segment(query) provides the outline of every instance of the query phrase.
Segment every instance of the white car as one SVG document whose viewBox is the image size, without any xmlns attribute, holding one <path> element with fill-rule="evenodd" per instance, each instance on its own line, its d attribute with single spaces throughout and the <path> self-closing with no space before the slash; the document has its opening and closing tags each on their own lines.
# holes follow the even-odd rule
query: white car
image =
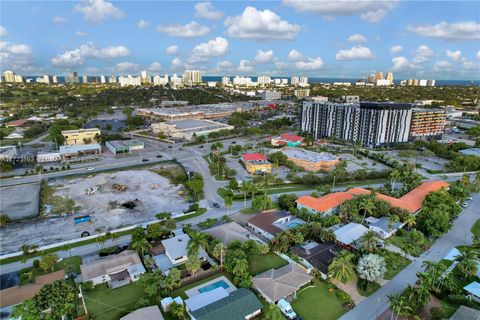
<svg viewBox="0 0 480 320">
<path fill-rule="evenodd" d="M 293 309 L 292 308 L 289 302 L 288 303 L 285 299 L 281 299 L 277 302 L 277 306 L 281 309 L 279 310 L 289 319 L 295 319 L 297 316 Z"/>
<path fill-rule="evenodd" d="M 87 167 L 86 170 L 89 171 L 93 171 L 96 169 L 93 167 Z"/>
</svg>

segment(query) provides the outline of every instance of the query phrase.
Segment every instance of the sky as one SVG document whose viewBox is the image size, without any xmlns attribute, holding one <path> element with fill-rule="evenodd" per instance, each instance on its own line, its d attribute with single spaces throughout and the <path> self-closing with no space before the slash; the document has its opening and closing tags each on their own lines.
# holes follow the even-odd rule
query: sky
<svg viewBox="0 0 480 320">
<path fill-rule="evenodd" d="M 416 78 L 480 80 L 480 1 L 403 1 L 399 0 L 325 1 L 282 0 L 278 1 L 216 1 L 206 2 L 184 1 L 123 1 L 90 0 L 86 1 L 0 1 L 0 66 L 2 71 L 11 70 L 24 75 L 49 74 L 65 74 L 71 71 L 91 75 L 106 75 L 139 74 L 143 69 L 154 75 L 181 73 L 186 69 L 201 69 L 205 75 L 264 75 L 279 76 L 306 75 L 310 77 L 363 78 L 376 71 L 393 71 L 396 79 Z"/>
</svg>

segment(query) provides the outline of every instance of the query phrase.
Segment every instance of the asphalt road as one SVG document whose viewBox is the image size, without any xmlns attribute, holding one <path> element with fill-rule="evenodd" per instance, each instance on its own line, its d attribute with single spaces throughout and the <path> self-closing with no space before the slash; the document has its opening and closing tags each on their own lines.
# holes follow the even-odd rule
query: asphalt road
<svg viewBox="0 0 480 320">
<path fill-rule="evenodd" d="M 469 205 L 454 223 L 452 229 L 437 240 L 431 248 L 414 261 L 391 280 L 373 294 L 363 301 L 352 310 L 340 318 L 342 320 L 374 320 L 380 315 L 389 307 L 388 300 L 388 296 L 396 292 L 401 292 L 406 288 L 408 284 L 414 284 L 417 279 L 416 274 L 422 270 L 422 263 L 426 260 L 439 261 L 454 247 L 461 245 L 466 245 L 471 244 L 471 227 L 480 216 L 480 194 L 475 194 Z"/>
</svg>

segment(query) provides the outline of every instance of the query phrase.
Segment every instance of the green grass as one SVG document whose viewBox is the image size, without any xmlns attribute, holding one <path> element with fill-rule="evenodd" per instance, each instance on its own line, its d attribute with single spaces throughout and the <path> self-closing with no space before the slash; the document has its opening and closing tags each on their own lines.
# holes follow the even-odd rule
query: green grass
<svg viewBox="0 0 480 320">
<path fill-rule="evenodd" d="M 208 228 L 212 226 L 218 222 L 219 221 L 215 218 L 208 218 L 208 219 L 204 221 L 197 224 L 198 227 L 203 228 Z"/>
<path fill-rule="evenodd" d="M 471 228 L 471 231 L 473 235 L 480 236 L 480 219 L 477 219 L 477 220 Z"/>
<path fill-rule="evenodd" d="M 137 301 L 141 298 L 146 298 L 143 287 L 134 283 L 115 289 L 110 289 L 106 284 L 98 285 L 92 290 L 85 293 L 85 301 L 89 315 L 90 315 L 91 319 L 112 320 L 116 320 L 128 313 L 136 309 Z"/>
<path fill-rule="evenodd" d="M 376 291 L 381 287 L 378 283 L 375 282 L 369 283 L 367 288 L 364 288 L 360 281 L 358 282 L 357 283 L 357 289 L 360 295 L 367 297 L 374 293 Z"/>
<path fill-rule="evenodd" d="M 297 297 L 291 304 L 295 312 L 304 320 L 332 320 L 337 319 L 347 311 L 343 307 L 343 301 L 336 296 L 335 291 L 339 289 L 333 289 L 334 287 L 323 282 L 318 281 L 314 287 L 303 289 L 305 290 L 297 292 Z M 330 293 L 329 289 L 333 290 Z"/>
<path fill-rule="evenodd" d="M 267 254 L 257 258 L 249 264 L 249 270 L 250 274 L 254 276 L 261 273 L 266 271 L 272 269 L 272 268 L 277 269 L 284 266 L 288 264 L 288 262 L 276 254 L 271 252 Z"/>
<path fill-rule="evenodd" d="M 174 218 L 174 220 L 178 222 L 179 221 L 187 220 L 201 215 L 205 213 L 208 210 L 205 208 L 200 208 L 193 214 L 187 215 Z"/>
<path fill-rule="evenodd" d="M 387 280 L 391 279 L 412 262 L 410 260 L 405 258 L 401 255 L 397 253 L 392 252 L 385 250 L 380 250 L 378 254 L 384 257 L 387 263 L 387 271 L 384 276 L 383 278 Z"/>
<path fill-rule="evenodd" d="M 431 247 L 432 243 L 426 237 L 424 242 L 424 244 L 423 242 L 424 247 L 416 246 L 409 248 L 405 245 L 405 244 L 410 242 L 409 235 L 409 231 L 403 230 L 401 235 L 396 235 L 389 238 L 389 241 L 394 245 L 400 248 L 405 251 L 409 254 L 416 257 L 420 256 L 420 255 Z"/>
<path fill-rule="evenodd" d="M 174 298 L 178 296 L 182 297 L 182 299 L 187 299 L 188 297 L 185 292 L 186 291 L 202 284 L 222 276 L 227 276 L 226 274 L 222 273 L 218 273 L 191 284 L 182 287 L 175 290 L 168 294 L 173 298 Z"/>
</svg>

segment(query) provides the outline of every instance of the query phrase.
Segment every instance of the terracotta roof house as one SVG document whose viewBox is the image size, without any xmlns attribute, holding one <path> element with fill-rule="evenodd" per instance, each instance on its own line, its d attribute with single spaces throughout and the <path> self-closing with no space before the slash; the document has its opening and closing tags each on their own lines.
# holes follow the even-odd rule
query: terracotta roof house
<svg viewBox="0 0 480 320">
<path fill-rule="evenodd" d="M 107 283 L 110 288 L 117 288 L 138 280 L 141 274 L 145 273 L 146 271 L 137 253 L 131 250 L 126 250 L 119 254 L 106 257 L 90 264 L 82 264 L 80 267 L 83 281 L 92 281 L 94 285 L 102 283 Z"/>
<path fill-rule="evenodd" d="M 327 194 L 321 197 L 317 198 L 309 196 L 302 196 L 296 200 L 297 206 L 299 209 L 303 208 L 307 209 L 311 213 L 319 214 L 327 216 L 334 214 L 338 211 L 339 206 L 344 202 L 353 198 L 352 194 L 348 192 L 335 192 L 333 193 Z"/>
<path fill-rule="evenodd" d="M 305 223 L 304 221 L 293 216 L 286 212 L 273 210 L 259 213 L 250 219 L 247 224 L 255 233 L 264 237 L 270 240 L 278 233 L 283 231 Z"/>
<path fill-rule="evenodd" d="M 23 119 L 17 119 L 19 120 L 15 120 L 7 123 L 6 126 L 7 127 L 20 127 L 26 124 L 27 120 Z"/>
<path fill-rule="evenodd" d="M 64 270 L 54 272 L 45 275 L 37 276 L 34 282 L 32 283 L 19 286 L 16 286 L 0 290 L 0 308 L 5 308 L 11 306 L 17 305 L 23 301 L 31 298 L 35 296 L 40 290 L 44 285 L 52 283 L 58 280 L 62 280 L 65 278 L 65 274 Z"/>
<path fill-rule="evenodd" d="M 279 135 L 281 136 L 273 137 L 271 139 L 271 144 L 274 146 L 297 146 L 302 144 L 304 139 L 303 137 L 294 134 L 288 133 L 283 133 Z"/>
<path fill-rule="evenodd" d="M 227 223 L 204 230 L 203 232 L 211 235 L 215 238 L 219 239 L 223 244 L 227 245 L 234 241 L 246 242 L 248 240 L 254 240 L 261 243 L 263 242 L 250 231 L 246 229 L 237 223 L 232 221 L 232 222 Z"/>
<path fill-rule="evenodd" d="M 320 272 L 323 279 L 327 278 L 328 271 L 328 267 L 335 256 L 335 253 L 340 252 L 342 249 L 338 244 L 334 243 L 318 243 L 314 241 L 310 241 L 297 246 L 290 249 L 291 253 L 299 257 L 303 264 L 309 268 L 315 268 Z"/>
<path fill-rule="evenodd" d="M 253 288 L 259 292 L 269 303 L 276 303 L 278 300 L 286 298 L 294 294 L 299 289 L 310 282 L 314 278 L 308 274 L 306 270 L 294 263 L 292 263 L 278 269 L 271 269 L 254 277 L 253 280 Z"/>
</svg>

